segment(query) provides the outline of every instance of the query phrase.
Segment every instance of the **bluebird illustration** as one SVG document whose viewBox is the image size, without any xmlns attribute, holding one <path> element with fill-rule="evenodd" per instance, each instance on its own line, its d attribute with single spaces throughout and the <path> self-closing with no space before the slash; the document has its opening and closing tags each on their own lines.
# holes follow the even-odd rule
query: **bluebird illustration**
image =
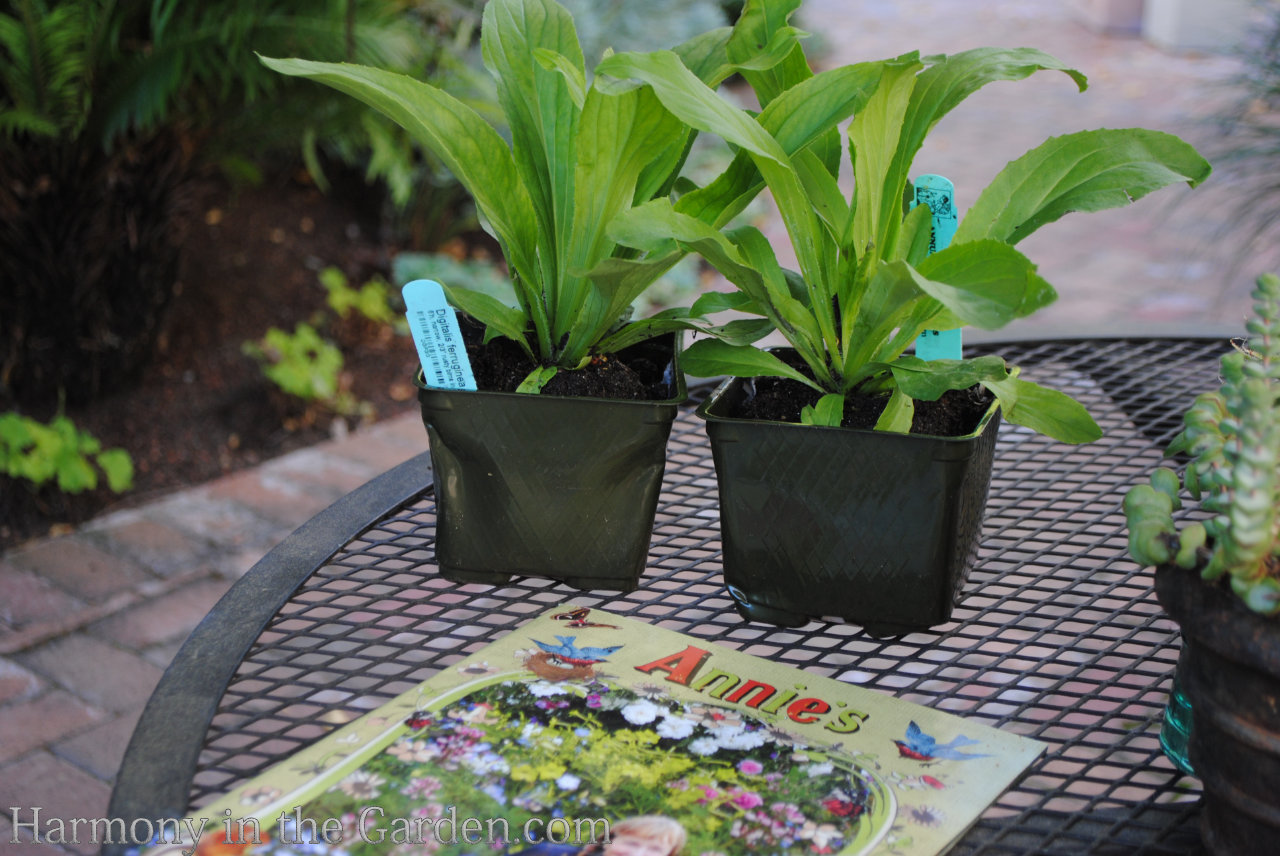
<svg viewBox="0 0 1280 856">
<path fill-rule="evenodd" d="M 573 666 L 586 666 L 601 662 L 623 646 L 600 647 L 586 646 L 581 648 L 574 644 L 576 637 L 555 636 L 560 645 L 553 645 L 536 640 L 532 641 L 544 651 L 562 661 Z"/>
<path fill-rule="evenodd" d="M 911 721 L 907 727 L 905 739 L 894 741 L 898 748 L 901 756 L 925 762 L 937 760 L 965 760 L 983 757 L 988 755 L 963 753 L 958 751 L 960 747 L 978 745 L 979 741 L 973 740 L 962 736 L 958 736 L 946 744 L 939 745 L 934 737 L 923 732 L 915 721 Z"/>
</svg>

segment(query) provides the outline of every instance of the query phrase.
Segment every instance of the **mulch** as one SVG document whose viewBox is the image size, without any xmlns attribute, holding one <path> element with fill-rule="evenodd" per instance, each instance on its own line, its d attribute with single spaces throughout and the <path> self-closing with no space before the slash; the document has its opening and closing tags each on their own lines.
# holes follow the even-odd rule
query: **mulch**
<svg viewBox="0 0 1280 856">
<path fill-rule="evenodd" d="M 322 195 L 301 173 L 254 187 L 233 187 L 218 179 L 205 179 L 195 188 L 183 251 L 183 273 L 150 365 L 110 394 L 88 404 L 64 406 L 67 416 L 107 447 L 122 447 L 132 456 L 135 468 L 134 490 L 119 497 L 102 488 L 72 497 L 49 487 L 36 491 L 27 483 L 0 477 L 0 549 L 68 528 L 110 510 L 140 504 L 171 490 L 192 486 L 318 442 L 356 426 L 356 420 L 309 407 L 280 393 L 241 349 L 243 342 L 261 338 L 272 325 L 291 331 L 298 322 L 309 322 L 342 348 L 346 360 L 341 382 L 371 409 L 364 421 L 375 421 L 416 409 L 410 378 L 418 360 L 411 341 L 361 319 L 338 319 L 327 307 L 317 273 L 328 265 L 340 268 L 354 287 L 390 269 L 391 248 L 380 238 L 377 210 L 363 211 L 359 197 Z M 57 402 L 20 408 L 29 416 L 47 420 L 57 411 Z"/>
</svg>

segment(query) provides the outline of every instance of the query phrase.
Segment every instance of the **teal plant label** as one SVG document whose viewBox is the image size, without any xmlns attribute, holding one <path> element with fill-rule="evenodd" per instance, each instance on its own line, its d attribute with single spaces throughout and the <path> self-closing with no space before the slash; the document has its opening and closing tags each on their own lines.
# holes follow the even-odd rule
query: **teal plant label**
<svg viewBox="0 0 1280 856">
<path fill-rule="evenodd" d="M 928 205 L 932 213 L 929 252 L 932 253 L 948 247 L 958 228 L 958 216 L 955 205 L 953 182 L 941 176 L 927 174 L 918 177 L 914 183 L 914 196 L 912 207 L 922 203 Z M 946 330 L 924 330 L 917 339 L 915 349 L 916 356 L 923 360 L 962 359 L 962 335 L 960 329 Z"/>
<path fill-rule="evenodd" d="M 475 391 L 477 387 L 453 306 L 448 305 L 443 288 L 437 281 L 423 279 L 413 281 L 405 285 L 402 290 L 410 330 L 421 361 L 425 385 L 433 388 Z"/>
</svg>

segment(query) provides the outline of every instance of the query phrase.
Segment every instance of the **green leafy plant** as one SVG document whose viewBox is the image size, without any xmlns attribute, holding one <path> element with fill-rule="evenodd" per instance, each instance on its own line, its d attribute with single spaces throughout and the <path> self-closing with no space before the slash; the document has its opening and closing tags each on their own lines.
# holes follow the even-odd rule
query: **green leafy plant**
<svg viewBox="0 0 1280 856">
<path fill-rule="evenodd" d="M 946 391 L 982 384 L 1000 400 L 1006 419 L 1069 442 L 1096 440 L 1101 432 L 1082 406 L 1063 394 L 1023 380 L 998 357 L 926 362 L 906 352 L 922 331 L 971 325 L 991 330 L 1048 305 L 1057 294 L 1013 244 L 1070 211 L 1092 211 L 1123 205 L 1172 182 L 1200 183 L 1210 172 L 1209 164 L 1176 136 L 1139 129 L 1089 131 L 1053 138 L 1007 165 L 968 210 L 950 246 L 930 255 L 930 211 L 927 204 L 904 210 L 912 161 L 936 122 L 989 81 L 1023 79 L 1040 70 L 1060 70 L 1084 90 L 1086 77 L 1039 50 L 984 48 L 947 56 L 920 57 L 917 53 L 848 67 L 866 91 L 847 133 L 855 187 L 850 199 L 838 187 L 841 141 L 827 136 L 815 144 L 797 145 L 792 128 L 773 113 L 776 104 L 795 95 L 791 88 L 757 114 L 735 108 L 696 80 L 671 52 L 614 55 L 599 66 L 598 73 L 644 82 L 673 113 L 696 129 L 717 134 L 741 150 L 742 166 L 771 189 L 799 261 L 799 273 L 783 270 L 766 238 L 752 226 L 722 232 L 661 199 L 623 214 L 611 233 L 623 244 L 654 253 L 671 242 L 702 255 L 740 290 L 736 294 L 707 296 L 693 312 L 731 308 L 764 318 L 791 344 L 809 371 L 800 371 L 767 351 L 721 337 L 695 342 L 681 360 L 690 374 L 787 377 L 822 395 L 805 416 L 816 425 L 839 425 L 849 393 L 868 393 L 889 399 L 876 428 L 909 431 L 915 400 L 935 400 Z"/>
<path fill-rule="evenodd" d="M 13 411 L 0 414 L 0 474 L 27 481 L 39 488 L 53 481 L 62 492 L 76 494 L 97 488 L 99 483 L 99 470 L 106 478 L 108 487 L 117 494 L 130 490 L 133 479 L 133 463 L 127 452 L 120 448 L 103 449 L 99 440 L 79 428 L 66 416 L 58 415 L 47 424 Z"/>
<path fill-rule="evenodd" d="M 450 303 L 487 325 L 489 334 L 512 338 L 538 366 L 522 386 L 522 391 L 538 391 L 558 370 L 582 368 L 592 357 L 695 322 L 671 317 L 620 324 L 633 300 L 684 254 L 673 245 L 643 258 L 613 242 L 606 229 L 612 219 L 638 202 L 667 198 L 674 190 L 694 133 L 665 109 L 650 89 L 612 81 L 598 74 L 589 82 L 571 15 L 553 0 L 493 0 L 484 9 L 481 38 L 484 62 L 497 81 L 498 96 L 511 137 L 510 144 L 474 110 L 435 86 L 374 68 L 300 60 L 262 59 L 273 70 L 316 80 L 359 98 L 399 122 L 463 182 L 501 247 L 519 302 L 514 308 L 484 294 L 447 286 Z M 748 9 L 733 30 L 718 28 L 688 41 L 672 52 L 699 88 L 715 85 L 742 68 L 768 69 L 791 59 L 791 29 L 766 27 L 766 9 Z M 853 107 L 843 87 L 831 86 L 816 108 L 797 118 L 796 135 L 807 142 L 848 115 Z M 703 193 L 696 215 L 710 222 L 737 212 L 758 188 L 733 182 L 719 186 L 736 192 L 713 198 Z"/>
<path fill-rule="evenodd" d="M 275 327 L 269 329 L 262 340 L 242 344 L 242 351 L 258 363 L 264 375 L 286 393 L 309 403 L 321 403 L 339 414 L 350 415 L 360 409 L 350 392 L 341 388 L 340 379 L 344 361 L 341 351 L 335 346 L 322 338 L 313 326 L 299 322 L 292 334 Z"/>
<path fill-rule="evenodd" d="M 1135 486 L 1126 496 L 1124 507 L 1129 528 L 1129 550 L 1134 559 L 1144 565 L 1176 564 L 1184 569 L 1199 569 L 1205 580 L 1228 579 L 1233 590 L 1254 611 L 1269 615 L 1280 613 L 1280 277 L 1269 273 L 1259 278 L 1254 292 L 1255 316 L 1247 322 L 1248 347 L 1236 348 L 1221 358 L 1221 388 L 1200 394 L 1184 415 L 1184 429 L 1169 446 L 1166 455 L 1184 453 L 1192 456 L 1181 481 L 1174 470 L 1163 467 L 1153 471 L 1148 483 Z M 1180 493 L 1183 486 L 1209 517 L 1177 528 L 1172 513 L 1182 508 Z"/>
<path fill-rule="evenodd" d="M 340 317 L 345 318 L 353 311 L 374 323 L 390 325 L 398 329 L 407 328 L 403 318 L 392 309 L 393 293 L 389 284 L 380 277 L 374 277 L 358 288 L 352 287 L 344 273 L 336 267 L 327 267 L 319 273 L 319 281 L 326 290 L 327 305 Z"/>
</svg>

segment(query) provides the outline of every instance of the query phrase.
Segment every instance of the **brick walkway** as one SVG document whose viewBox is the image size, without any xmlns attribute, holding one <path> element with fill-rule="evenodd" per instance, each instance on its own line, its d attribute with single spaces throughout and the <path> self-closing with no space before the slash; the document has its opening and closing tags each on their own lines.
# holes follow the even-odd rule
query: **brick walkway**
<svg viewBox="0 0 1280 856">
<path fill-rule="evenodd" d="M 0 822 L 0 855 L 60 850 L 50 845 L 11 844 L 10 807 L 20 807 L 27 822 L 34 806 L 47 818 L 98 817 L 106 810 L 111 781 L 144 701 L 186 635 L 229 586 L 281 538 L 339 496 L 425 448 L 425 433 L 416 414 L 393 419 L 341 441 L 327 443 L 97 521 L 70 535 L 29 544 L 0 556 Z M 1088 73 L 1092 86 L 1082 95 L 1062 75 L 1042 73 L 1029 81 L 989 86 L 942 122 L 917 166 L 952 177 L 960 191 L 983 186 L 1003 163 L 1049 135 L 1091 127 L 1139 125 L 1176 132 L 1198 142 L 1209 137 L 1204 122 L 1234 66 L 1226 60 L 1202 55 L 1173 56 L 1134 39 L 1101 36 L 1078 23 L 1058 0 L 807 0 L 808 26 L 844 59 L 877 58 L 912 49 L 953 51 L 982 44 L 1036 45 Z M 1023 246 L 1063 296 L 1034 326 L 1148 328 L 1161 323 L 1235 323 L 1247 313 L 1247 292 L 1260 267 L 1229 268 L 1234 257 L 1216 233 L 1224 215 L 1220 194 L 1174 191 L 1126 211 L 1063 221 Z M 94 846 L 83 842 L 74 852 L 93 852 Z"/>
<path fill-rule="evenodd" d="M 425 449 L 425 432 L 418 415 L 411 412 L 343 439 L 312 447 L 137 508 L 100 518 L 70 535 L 31 543 L 0 556 L 0 769 L 0 856 L 59 851 L 59 847 L 13 843 L 12 807 L 20 807 L 19 823 L 32 821 L 32 807 L 41 807 L 41 830 L 47 830 L 48 819 L 103 817 L 117 767 L 147 698 L 182 641 L 234 581 L 296 527 L 352 489 Z M 73 852 L 93 853 L 98 849 L 84 841 Z"/>
</svg>

